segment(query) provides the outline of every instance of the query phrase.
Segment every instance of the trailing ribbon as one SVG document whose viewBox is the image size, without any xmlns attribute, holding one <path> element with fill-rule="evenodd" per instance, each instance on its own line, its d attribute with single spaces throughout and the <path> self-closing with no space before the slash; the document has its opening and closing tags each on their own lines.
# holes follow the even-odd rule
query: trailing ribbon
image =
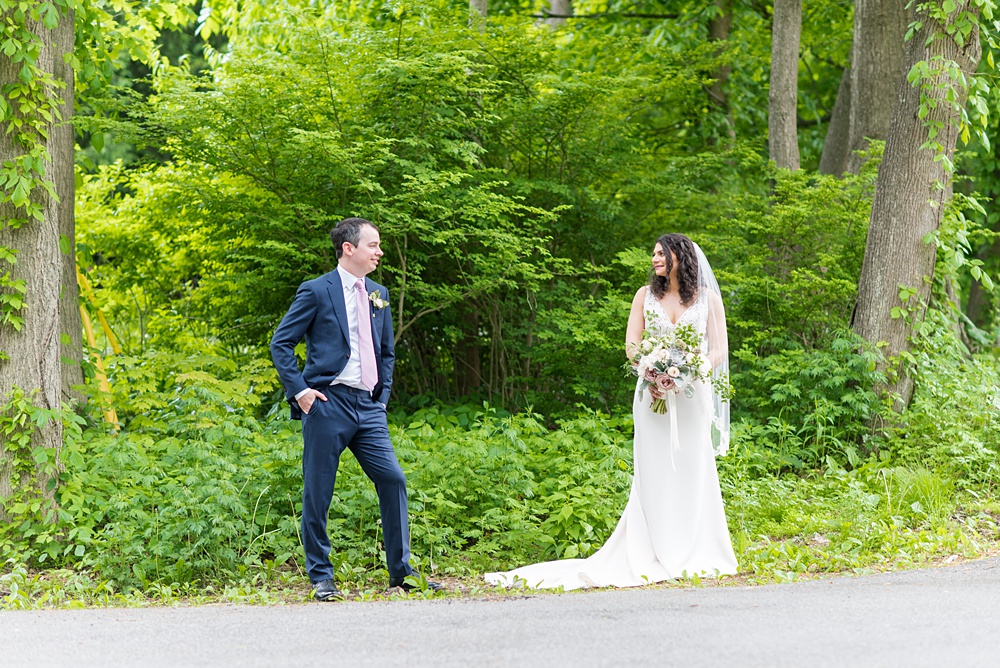
<svg viewBox="0 0 1000 668">
<path fill-rule="evenodd" d="M 676 472 L 676 467 L 674 463 L 674 450 L 679 450 L 679 441 L 677 421 L 677 412 L 674 392 L 668 392 L 667 396 L 668 410 L 670 417 L 670 450 L 672 467 Z"/>
</svg>

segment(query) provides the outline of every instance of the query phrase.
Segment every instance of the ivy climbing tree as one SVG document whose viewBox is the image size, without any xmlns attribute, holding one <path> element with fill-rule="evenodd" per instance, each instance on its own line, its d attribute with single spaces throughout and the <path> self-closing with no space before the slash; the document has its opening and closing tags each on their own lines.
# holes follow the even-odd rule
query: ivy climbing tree
<svg viewBox="0 0 1000 668">
<path fill-rule="evenodd" d="M 900 83 L 876 186 L 853 326 L 856 332 L 871 342 L 882 346 L 888 358 L 905 359 L 915 324 L 921 320 L 929 300 L 936 255 L 935 234 L 940 227 L 947 202 L 951 198 L 955 148 L 960 137 L 967 142 L 972 131 L 966 109 L 967 100 L 976 107 L 984 121 L 988 117 L 985 100 L 989 87 L 987 77 L 975 75 L 981 55 L 981 34 L 992 42 L 996 38 L 992 0 L 948 0 L 915 5 L 906 50 L 907 77 Z M 898 408 L 906 407 L 913 393 L 913 383 L 904 366 L 898 369 L 890 388 L 899 397 Z M 988 145 L 988 136 L 979 128 L 976 134 Z"/>
<path fill-rule="evenodd" d="M 162 30 L 192 23 L 191 2 L 119 2 L 64 0 L 0 0 L 0 257 L 0 519 L 6 502 L 27 488 L 51 492 L 63 435 L 59 413 L 69 386 L 83 379 L 78 366 L 82 356 L 74 250 L 74 135 L 71 124 L 76 90 L 89 94 L 102 91 L 121 58 L 135 58 L 154 66 L 159 63 L 156 40 Z"/>
<path fill-rule="evenodd" d="M 73 75 L 65 63 L 72 57 L 74 36 L 71 9 L 64 4 L 4 2 L 2 6 L 2 41 L 0 115 L 3 122 L 0 145 L 0 290 L 0 397 L 6 405 L 0 451 L 0 497 L 7 498 L 31 472 L 19 470 L 11 447 L 20 444 L 14 433 L 31 428 L 30 446 L 58 451 L 62 441 L 61 421 L 52 419 L 35 423 L 27 421 L 23 411 L 12 411 L 12 403 L 20 398 L 43 410 L 57 410 L 61 405 L 62 377 L 60 365 L 60 301 L 62 270 L 59 236 L 61 215 L 72 214 L 73 186 L 72 136 L 70 132 L 68 150 L 53 145 L 57 139 L 66 140 L 66 133 L 57 131 L 73 109 L 62 94 Z"/>
</svg>

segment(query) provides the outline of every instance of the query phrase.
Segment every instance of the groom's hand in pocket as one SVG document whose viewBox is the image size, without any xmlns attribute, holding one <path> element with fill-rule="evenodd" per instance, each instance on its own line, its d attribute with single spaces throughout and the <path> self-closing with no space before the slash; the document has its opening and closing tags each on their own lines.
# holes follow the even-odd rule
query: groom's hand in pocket
<svg viewBox="0 0 1000 668">
<path fill-rule="evenodd" d="M 309 414 L 314 403 L 318 399 L 324 401 L 328 401 L 328 398 L 321 392 L 310 388 L 301 396 L 295 400 L 304 414 Z"/>
</svg>

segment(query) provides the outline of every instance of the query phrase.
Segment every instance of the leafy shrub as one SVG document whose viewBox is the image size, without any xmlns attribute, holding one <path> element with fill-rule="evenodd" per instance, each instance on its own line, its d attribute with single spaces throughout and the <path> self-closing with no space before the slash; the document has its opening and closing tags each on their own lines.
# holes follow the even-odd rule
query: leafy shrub
<svg viewBox="0 0 1000 668">
<path fill-rule="evenodd" d="M 900 420 L 894 423 L 888 449 L 902 462 L 920 462 L 932 470 L 945 472 L 961 486 L 995 494 L 1000 487 L 1000 362 L 995 355 L 985 354 L 970 356 L 955 332 L 953 316 L 949 310 L 931 307 L 914 341 L 915 346 L 909 358 L 916 385 L 913 401 Z"/>
<path fill-rule="evenodd" d="M 876 388 L 885 376 L 875 368 L 880 356 L 862 340 L 847 330 L 836 334 L 828 347 L 811 350 L 790 347 L 760 359 L 745 349 L 736 353 L 738 371 L 733 374 L 733 382 L 738 392 L 733 402 L 734 416 L 748 421 L 747 428 L 738 433 L 738 438 L 752 440 L 756 451 L 768 454 L 768 464 L 763 470 L 777 471 L 786 468 L 798 471 L 826 466 L 829 458 L 856 466 L 866 451 L 873 449 L 871 421 L 884 410 Z"/>
</svg>

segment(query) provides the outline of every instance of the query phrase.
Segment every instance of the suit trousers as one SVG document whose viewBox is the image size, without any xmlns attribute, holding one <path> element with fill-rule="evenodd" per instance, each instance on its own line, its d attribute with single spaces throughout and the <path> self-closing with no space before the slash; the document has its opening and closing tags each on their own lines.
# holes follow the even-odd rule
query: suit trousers
<svg viewBox="0 0 1000 668">
<path fill-rule="evenodd" d="M 391 578 L 402 578 L 411 574 L 406 482 L 389 437 L 386 412 L 382 405 L 372 399 L 369 392 L 342 385 L 332 385 L 322 390 L 328 401 L 315 400 L 308 414 L 303 415 L 303 478 L 302 537 L 305 549 L 307 572 L 313 584 L 334 577 L 329 555 L 331 547 L 327 531 L 327 523 L 340 457 L 344 449 L 350 449 L 366 474 L 374 483 L 378 494 L 388 572 Z"/>
</svg>

